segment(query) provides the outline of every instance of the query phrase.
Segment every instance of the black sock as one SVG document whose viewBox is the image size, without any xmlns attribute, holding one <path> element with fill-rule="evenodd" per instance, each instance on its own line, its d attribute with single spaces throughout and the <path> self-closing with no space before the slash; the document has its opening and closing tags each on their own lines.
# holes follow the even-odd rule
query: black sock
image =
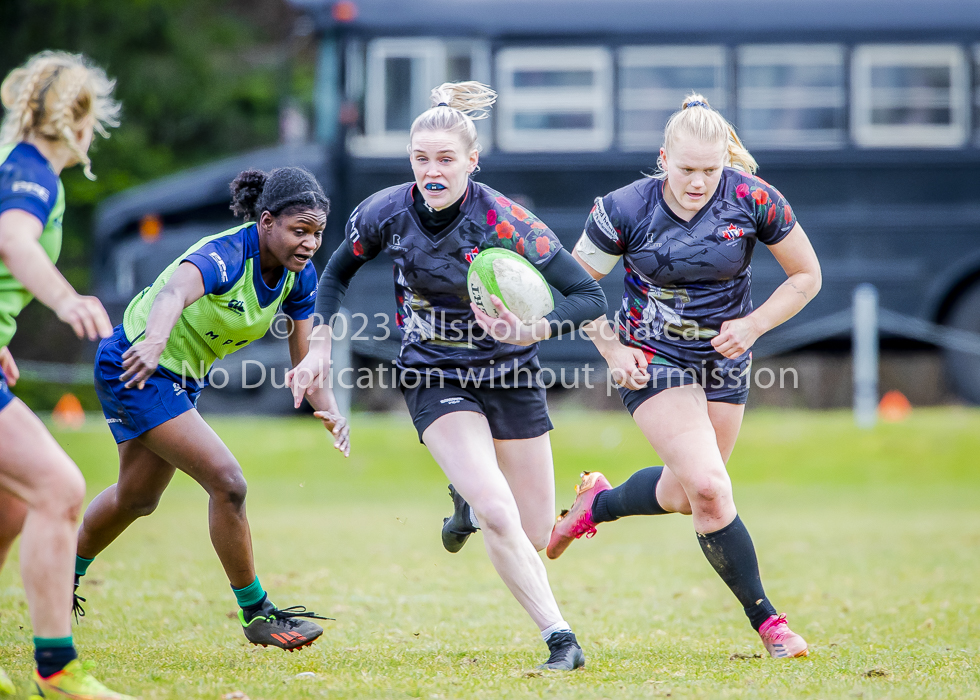
<svg viewBox="0 0 980 700">
<path fill-rule="evenodd" d="M 618 487 L 599 493 L 593 502 L 592 509 L 592 518 L 595 523 L 610 521 L 630 515 L 656 515 L 669 513 L 657 502 L 656 489 L 664 468 L 663 466 L 645 468 L 635 473 L 626 481 Z"/>
<path fill-rule="evenodd" d="M 268 598 L 266 593 L 259 602 L 253 605 L 247 606 L 243 606 L 242 608 L 244 616 L 246 622 L 249 622 L 257 616 L 262 610 L 265 605 Z"/>
<path fill-rule="evenodd" d="M 35 648 L 35 659 L 37 666 L 38 672 L 43 678 L 47 678 L 63 669 L 68 663 L 77 658 L 77 653 L 73 645 L 69 644 L 68 646 L 47 647 Z"/>
<path fill-rule="evenodd" d="M 698 541 L 708 561 L 740 602 L 754 629 L 758 631 L 763 622 L 777 612 L 765 595 L 760 576 L 756 553 L 750 535 L 737 514 L 735 519 L 728 525 L 717 531 L 706 534 L 698 534 Z"/>
</svg>

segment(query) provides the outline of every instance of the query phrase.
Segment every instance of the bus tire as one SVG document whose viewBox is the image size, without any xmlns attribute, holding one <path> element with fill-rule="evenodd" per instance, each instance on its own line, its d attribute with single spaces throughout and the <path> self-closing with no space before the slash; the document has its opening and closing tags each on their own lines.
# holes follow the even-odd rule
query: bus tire
<svg viewBox="0 0 980 700">
<path fill-rule="evenodd" d="M 980 354 L 971 353 L 944 348 L 944 361 L 948 383 L 958 396 L 973 404 L 980 405 Z M 974 284 L 957 299 L 945 321 L 945 325 L 974 333 L 980 335 L 980 284 Z"/>
</svg>

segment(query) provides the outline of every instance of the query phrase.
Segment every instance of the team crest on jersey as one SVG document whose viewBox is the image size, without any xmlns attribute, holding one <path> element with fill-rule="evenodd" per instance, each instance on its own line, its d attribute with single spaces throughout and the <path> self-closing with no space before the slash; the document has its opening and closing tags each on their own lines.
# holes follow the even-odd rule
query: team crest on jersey
<svg viewBox="0 0 980 700">
<path fill-rule="evenodd" d="M 235 312 L 239 314 L 245 314 L 245 307 L 243 302 L 239 300 L 234 299 L 228 302 L 228 308 Z"/>
<path fill-rule="evenodd" d="M 468 251 L 465 255 L 465 259 L 467 263 L 471 264 L 480 251 L 479 251 L 478 247 L 474 247 L 471 251 Z"/>
<path fill-rule="evenodd" d="M 619 241 L 619 234 L 613 225 L 606 212 L 603 205 L 602 198 L 596 198 L 594 207 L 591 213 L 592 219 L 601 232 L 613 241 Z"/>
<path fill-rule="evenodd" d="M 721 236 L 727 240 L 735 240 L 744 236 L 744 230 L 734 224 L 730 223 L 727 228 L 721 231 Z"/>
</svg>

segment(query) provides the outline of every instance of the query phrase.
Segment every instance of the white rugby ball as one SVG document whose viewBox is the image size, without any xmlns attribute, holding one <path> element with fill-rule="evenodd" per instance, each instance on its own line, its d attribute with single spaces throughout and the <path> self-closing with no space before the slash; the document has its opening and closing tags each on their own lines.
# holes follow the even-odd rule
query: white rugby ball
<svg viewBox="0 0 980 700">
<path fill-rule="evenodd" d="M 498 318 L 498 313 L 490 298 L 491 294 L 496 295 L 506 307 L 527 324 L 533 323 L 554 310 L 554 301 L 550 287 L 539 271 L 521 255 L 503 248 L 490 248 L 479 253 L 473 260 L 469 268 L 467 279 L 469 295 L 474 304 L 491 317 Z"/>
</svg>

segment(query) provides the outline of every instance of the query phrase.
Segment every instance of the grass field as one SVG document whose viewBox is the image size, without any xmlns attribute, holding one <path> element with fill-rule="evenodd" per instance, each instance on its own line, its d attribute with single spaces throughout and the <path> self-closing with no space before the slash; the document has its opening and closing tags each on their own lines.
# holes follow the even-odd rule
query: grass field
<svg viewBox="0 0 980 700">
<path fill-rule="evenodd" d="M 217 699 L 237 691 L 254 700 L 321 698 L 980 698 L 980 411 L 950 408 L 917 411 L 908 422 L 858 432 L 847 413 L 751 412 L 730 465 L 740 511 L 757 544 L 768 595 L 812 645 L 809 659 L 782 661 L 754 657 L 764 651 L 736 602 L 704 560 L 687 517 L 633 518 L 602 526 L 595 539 L 574 544 L 562 559 L 546 564 L 554 589 L 588 656 L 587 668 L 571 674 L 540 674 L 532 670 L 547 654 L 536 630 L 492 570 L 477 534 L 458 556 L 442 551 L 438 530 L 450 504 L 444 479 L 404 417 L 355 416 L 351 459 L 337 457 L 313 420 L 221 419 L 212 422 L 238 456 L 250 483 L 248 505 L 260 578 L 279 606 L 301 604 L 335 619 L 315 646 L 295 654 L 248 646 L 232 614 L 237 609 L 207 536 L 206 497 L 196 484 L 179 474 L 156 513 L 134 525 L 93 564 L 84 585 L 88 614 L 74 632 L 83 657 L 97 663 L 96 674 L 117 688 L 145 698 Z M 625 413 L 591 415 L 561 413 L 553 436 L 560 507 L 569 504 L 579 470 L 602 469 L 615 484 L 656 459 Z M 24 688 L 31 668 L 30 628 L 15 558 L 0 575 L 0 663 Z M 115 480 L 115 447 L 105 427 L 92 420 L 92 429 L 57 436 L 86 474 L 91 496 Z"/>
</svg>

